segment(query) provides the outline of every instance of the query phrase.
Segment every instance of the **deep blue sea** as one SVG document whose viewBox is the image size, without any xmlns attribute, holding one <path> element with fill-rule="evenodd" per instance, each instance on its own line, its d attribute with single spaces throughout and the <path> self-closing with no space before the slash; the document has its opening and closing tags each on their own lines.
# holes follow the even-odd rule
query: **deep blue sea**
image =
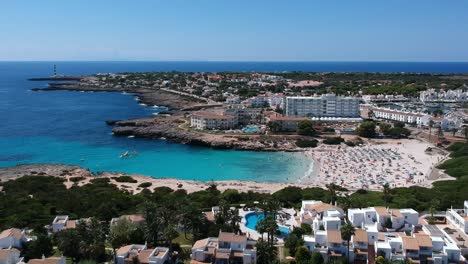
<svg viewBox="0 0 468 264">
<path fill-rule="evenodd" d="M 53 63 L 57 65 L 58 74 L 92 74 L 101 72 L 168 71 L 310 71 L 326 72 L 335 71 L 357 72 L 361 71 L 378 72 L 417 72 L 468 73 L 468 63 L 407 63 L 321 62 L 187 62 L 0 62 L 0 167 L 32 163 L 60 163 L 78 165 L 88 168 L 93 171 L 116 171 L 143 174 L 155 177 L 169 177 L 207 181 L 214 180 L 247 180 L 281 182 L 291 181 L 304 175 L 309 168 L 309 161 L 300 154 L 290 153 L 269 153 L 234 151 L 225 151 L 168 143 L 162 140 L 151 140 L 115 137 L 111 136 L 111 128 L 105 124 L 105 120 L 125 119 L 152 115 L 155 109 L 138 105 L 133 96 L 116 93 L 87 93 L 62 91 L 44 92 L 30 92 L 31 88 L 47 86 L 47 82 L 29 82 L 27 78 L 51 76 Z M 120 159 L 119 155 L 128 150 L 139 152 L 137 156 L 127 159 Z"/>
</svg>

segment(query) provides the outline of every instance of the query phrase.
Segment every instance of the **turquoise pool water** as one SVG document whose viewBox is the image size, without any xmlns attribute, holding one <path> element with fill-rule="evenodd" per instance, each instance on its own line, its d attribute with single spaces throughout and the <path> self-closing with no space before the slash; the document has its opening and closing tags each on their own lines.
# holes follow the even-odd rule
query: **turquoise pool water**
<svg viewBox="0 0 468 264">
<path fill-rule="evenodd" d="M 253 212 L 251 213 L 246 214 L 245 218 L 246 220 L 246 227 L 253 230 L 257 230 L 256 229 L 257 222 L 265 218 L 263 213 L 255 213 Z M 282 236 L 287 236 L 290 232 L 289 228 L 288 228 L 284 226 L 279 226 L 278 229 L 280 231 Z"/>
<path fill-rule="evenodd" d="M 260 132 L 260 128 L 257 126 L 247 126 L 245 127 L 241 130 L 245 133 L 256 133 Z"/>
</svg>

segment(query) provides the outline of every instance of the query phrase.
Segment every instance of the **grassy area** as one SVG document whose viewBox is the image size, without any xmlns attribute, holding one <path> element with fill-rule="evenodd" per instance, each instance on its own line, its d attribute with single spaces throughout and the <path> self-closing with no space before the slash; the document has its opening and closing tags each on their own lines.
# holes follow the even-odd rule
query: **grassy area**
<svg viewBox="0 0 468 264">
<path fill-rule="evenodd" d="M 194 242 L 193 239 L 193 235 L 191 234 L 187 234 L 187 239 L 185 236 L 183 232 L 179 232 L 179 236 L 171 242 L 175 243 L 179 243 L 181 245 L 188 245 L 192 246 Z"/>
</svg>

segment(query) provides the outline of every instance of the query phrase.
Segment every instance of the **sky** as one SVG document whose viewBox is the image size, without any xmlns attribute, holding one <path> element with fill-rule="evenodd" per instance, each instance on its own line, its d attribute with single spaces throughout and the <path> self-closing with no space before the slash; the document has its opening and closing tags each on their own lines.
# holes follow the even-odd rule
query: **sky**
<svg viewBox="0 0 468 264">
<path fill-rule="evenodd" d="M 6 0 L 0 2 L 0 61 L 124 61 L 128 60 L 149 61 L 468 61 L 468 0 L 254 0 L 46 0 Z"/>
</svg>

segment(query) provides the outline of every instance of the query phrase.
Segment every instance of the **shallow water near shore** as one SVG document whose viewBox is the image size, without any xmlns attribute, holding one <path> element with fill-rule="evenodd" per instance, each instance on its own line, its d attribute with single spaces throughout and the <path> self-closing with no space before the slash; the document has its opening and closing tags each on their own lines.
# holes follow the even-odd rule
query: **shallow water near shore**
<svg viewBox="0 0 468 264">
<path fill-rule="evenodd" d="M 295 71 L 351 71 L 416 72 L 468 72 L 468 63 L 349 63 L 332 62 L 328 63 L 282 62 L 129 62 L 0 62 L 0 168 L 19 164 L 40 163 L 60 163 L 84 166 L 94 172 L 103 171 L 115 171 L 140 174 L 156 177 L 166 177 L 204 181 L 219 180 L 241 180 L 275 182 L 295 182 L 306 174 L 312 173 L 310 160 L 300 153 L 275 153 L 213 150 L 207 148 L 172 144 L 162 140 L 150 140 L 131 138 L 120 138 L 111 136 L 111 128 L 105 124 L 105 120 L 118 120 L 152 115 L 158 109 L 138 105 L 133 96 L 116 93 L 87 93 L 62 91 L 40 92 L 29 92 L 31 88 L 45 87 L 47 82 L 29 82 L 27 78 L 50 76 L 52 72 L 52 66 L 56 63 L 59 74 L 92 74 L 101 72 L 166 71 Z M 127 151 L 137 151 L 138 155 L 120 160 L 119 156 Z"/>
<path fill-rule="evenodd" d="M 62 91 L 42 92 L 30 92 L 31 88 L 44 87 L 47 82 L 28 82 L 26 78 L 50 75 L 51 63 L 38 63 L 0 63 L 0 168 L 19 164 L 42 163 L 59 163 L 83 166 L 94 172 L 109 171 L 140 174 L 155 177 L 166 177 L 200 181 L 223 180 L 243 180 L 273 182 L 293 182 L 307 172 L 311 161 L 299 153 L 270 153 L 262 152 L 213 150 L 208 148 L 182 145 L 169 143 L 163 140 L 152 140 L 111 136 L 111 127 L 105 124 L 105 120 L 117 120 L 153 115 L 158 109 L 138 105 L 131 94 L 111 93 L 87 93 Z M 133 70 L 151 70 L 143 63 L 141 67 L 128 69 L 122 63 L 66 63 L 62 69 L 58 63 L 58 70 L 63 69 L 65 74 L 85 74 L 101 72 Z M 118 158 L 126 151 L 139 153 L 129 158 Z"/>
</svg>

